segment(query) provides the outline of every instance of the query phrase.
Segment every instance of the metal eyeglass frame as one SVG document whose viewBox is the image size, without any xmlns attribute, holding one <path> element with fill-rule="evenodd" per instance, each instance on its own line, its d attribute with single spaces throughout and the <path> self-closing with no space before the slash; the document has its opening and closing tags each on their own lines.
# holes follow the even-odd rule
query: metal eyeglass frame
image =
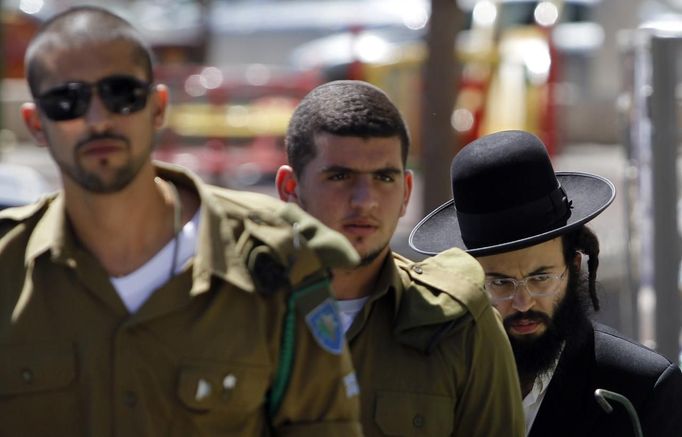
<svg viewBox="0 0 682 437">
<path fill-rule="evenodd" d="M 496 278 L 485 281 L 485 288 L 493 299 L 496 301 L 509 301 L 513 300 L 521 285 L 523 285 L 525 289 L 531 297 L 545 297 L 554 295 L 558 292 L 558 288 L 551 292 L 537 292 L 531 291 L 528 287 L 528 280 L 538 276 L 546 276 L 561 281 L 565 276 L 568 271 L 568 267 L 567 265 L 561 274 L 553 274 L 545 273 L 533 275 L 530 275 L 521 279 L 509 278 Z M 488 290 L 488 282 L 501 279 L 507 280 L 514 284 L 514 291 L 510 296 L 504 297 L 498 297 Z"/>
</svg>

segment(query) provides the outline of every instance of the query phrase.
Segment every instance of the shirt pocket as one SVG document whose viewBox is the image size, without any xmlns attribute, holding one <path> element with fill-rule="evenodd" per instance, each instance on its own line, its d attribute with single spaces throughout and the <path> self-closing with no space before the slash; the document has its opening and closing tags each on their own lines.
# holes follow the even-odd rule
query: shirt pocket
<svg viewBox="0 0 682 437">
<path fill-rule="evenodd" d="M 173 436 L 216 435 L 239 435 L 239 429 L 249 429 L 254 426 L 263 426 L 264 409 L 267 391 L 270 385 L 270 372 L 267 366 L 227 363 L 189 363 L 180 369 L 177 392 L 182 411 L 174 419 Z"/>
<path fill-rule="evenodd" d="M 454 419 L 454 400 L 449 397 L 444 396 L 416 393 L 381 391 L 377 393 L 374 421 L 385 436 L 397 436 L 442 437 L 452 435 Z"/>
<path fill-rule="evenodd" d="M 76 377 L 76 350 L 71 342 L 57 342 L 10 346 L 6 345 L 0 346 L 0 413 L 0 422 L 3 430 L 14 430 L 15 435 L 42 435 L 46 436 L 59 435 L 78 436 L 83 425 L 80 414 L 80 407 L 75 387 Z"/>
</svg>

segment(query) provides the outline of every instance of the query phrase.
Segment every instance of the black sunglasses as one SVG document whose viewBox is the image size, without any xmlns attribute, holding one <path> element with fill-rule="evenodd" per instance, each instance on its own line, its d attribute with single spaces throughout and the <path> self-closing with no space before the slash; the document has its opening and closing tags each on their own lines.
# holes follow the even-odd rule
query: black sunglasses
<svg viewBox="0 0 682 437">
<path fill-rule="evenodd" d="M 139 111 L 145 107 L 151 87 L 151 83 L 143 81 L 131 76 L 123 75 L 112 75 L 99 80 L 95 83 L 82 82 L 78 81 L 68 82 L 48 90 L 35 99 L 38 106 L 48 118 L 54 121 L 63 121 L 75 119 L 83 116 L 89 108 L 94 87 L 106 109 L 113 113 L 125 115 Z"/>
</svg>

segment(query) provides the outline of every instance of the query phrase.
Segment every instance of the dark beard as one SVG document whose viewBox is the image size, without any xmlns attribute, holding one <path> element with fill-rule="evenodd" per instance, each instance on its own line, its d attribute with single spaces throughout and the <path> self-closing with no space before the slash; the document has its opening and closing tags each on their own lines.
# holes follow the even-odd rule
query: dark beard
<svg viewBox="0 0 682 437">
<path fill-rule="evenodd" d="M 129 139 L 121 135 L 106 132 L 89 135 L 91 136 L 78 142 L 73 153 L 73 163 L 66 163 L 59 159 L 57 154 L 53 153 L 52 147 L 48 149 L 55 160 L 59 168 L 63 172 L 78 185 L 87 191 L 99 194 L 107 194 L 119 192 L 130 184 L 136 177 L 151 155 L 153 148 L 153 144 L 150 144 L 146 154 L 133 159 L 127 166 L 119 169 L 113 181 L 105 182 L 95 173 L 90 172 L 83 168 L 79 160 L 78 151 L 90 141 L 100 139 L 112 139 L 121 141 L 125 143 L 129 150 L 131 147 Z M 109 165 L 106 159 L 100 161 L 100 165 L 105 166 Z"/>
<path fill-rule="evenodd" d="M 360 264 L 359 262 L 358 267 L 363 267 L 369 265 L 380 256 L 383 252 L 387 245 L 384 245 L 384 246 L 380 248 L 361 257 Z"/>
<path fill-rule="evenodd" d="M 509 339 L 513 350 L 519 376 L 522 383 L 531 382 L 538 376 L 550 370 L 561 352 L 563 344 L 569 344 L 573 338 L 580 339 L 590 325 L 589 316 L 589 296 L 586 282 L 579 279 L 579 271 L 569 268 L 569 275 L 566 293 L 563 299 L 558 303 L 554 315 L 551 319 L 544 313 L 531 310 L 524 313 L 518 313 L 505 319 L 504 324 L 508 334 L 510 324 L 519 319 L 536 320 L 545 323 L 546 331 L 538 337 L 528 338 L 521 338 L 509 335 Z"/>
</svg>

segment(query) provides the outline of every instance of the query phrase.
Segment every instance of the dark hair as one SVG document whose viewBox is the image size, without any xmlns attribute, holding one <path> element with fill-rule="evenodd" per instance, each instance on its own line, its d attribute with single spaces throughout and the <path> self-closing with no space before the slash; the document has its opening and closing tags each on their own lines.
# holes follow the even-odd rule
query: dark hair
<svg viewBox="0 0 682 437">
<path fill-rule="evenodd" d="M 569 269 L 574 269 L 573 264 L 573 260 L 577 252 L 583 253 L 588 256 L 587 264 L 588 270 L 587 278 L 588 282 L 588 290 L 593 307 L 597 311 L 600 309 L 599 302 L 596 292 L 596 278 L 599 261 L 598 257 L 599 253 L 599 242 L 597 237 L 586 225 L 581 226 L 562 236 L 564 259 Z"/>
<path fill-rule="evenodd" d="M 408 131 L 400 112 L 385 93 L 377 87 L 365 82 L 348 80 L 330 82 L 319 86 L 309 93 L 299 104 L 291 118 L 285 140 L 288 160 L 295 174 L 301 174 L 304 168 L 316 155 L 315 136 L 320 133 L 326 133 L 342 136 L 355 136 L 363 138 L 380 137 L 399 137 L 401 142 L 401 153 L 403 165 L 406 164 L 410 141 Z"/>
<path fill-rule="evenodd" d="M 80 47 L 89 43 L 95 43 L 117 41 L 124 41 L 130 43 L 135 61 L 144 68 L 148 80 L 153 80 L 152 61 L 151 51 L 140 35 L 129 22 L 103 8 L 92 6 L 77 6 L 69 9 L 52 17 L 42 25 L 28 47 L 25 56 L 25 62 L 29 87 L 34 98 L 39 92 L 40 81 L 46 73 L 45 55 L 53 50 L 65 47 Z"/>
</svg>

